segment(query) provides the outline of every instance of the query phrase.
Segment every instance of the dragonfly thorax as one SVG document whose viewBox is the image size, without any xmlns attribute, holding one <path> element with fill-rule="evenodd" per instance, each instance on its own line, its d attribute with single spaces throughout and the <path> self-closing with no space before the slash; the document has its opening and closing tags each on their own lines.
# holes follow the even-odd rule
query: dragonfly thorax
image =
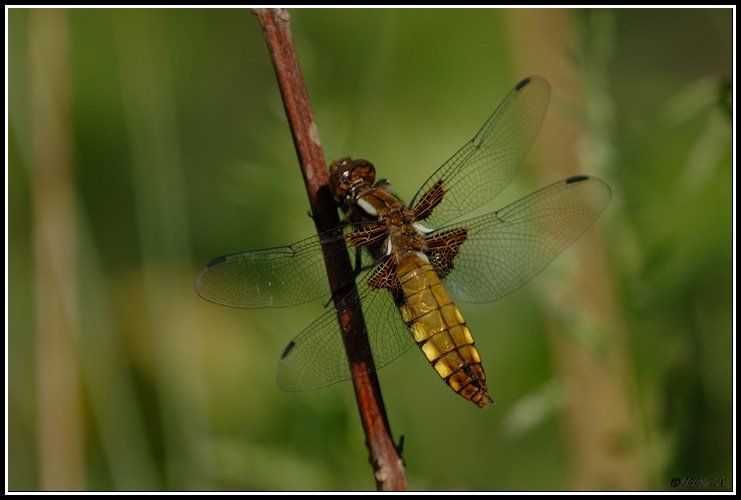
<svg viewBox="0 0 741 500">
<path fill-rule="evenodd" d="M 405 209 L 397 209 L 385 215 L 382 220 L 388 231 L 388 247 L 389 253 L 393 253 L 399 256 L 409 252 L 422 252 L 427 250 L 427 246 L 425 236 L 416 223 L 413 211 Z"/>
</svg>

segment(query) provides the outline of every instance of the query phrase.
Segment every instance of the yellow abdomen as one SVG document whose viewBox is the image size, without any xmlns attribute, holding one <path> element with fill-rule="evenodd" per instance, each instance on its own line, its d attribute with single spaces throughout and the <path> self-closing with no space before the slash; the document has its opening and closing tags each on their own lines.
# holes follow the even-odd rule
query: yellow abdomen
<svg viewBox="0 0 741 500">
<path fill-rule="evenodd" d="M 400 259 L 397 265 L 397 275 L 404 295 L 405 303 L 400 308 L 403 319 L 412 332 L 416 341 L 430 363 L 444 381 L 457 393 L 481 407 L 486 406 L 491 400 L 487 391 L 485 374 L 481 364 L 479 353 L 463 317 L 443 286 L 432 265 L 417 253 L 410 253 Z"/>
</svg>

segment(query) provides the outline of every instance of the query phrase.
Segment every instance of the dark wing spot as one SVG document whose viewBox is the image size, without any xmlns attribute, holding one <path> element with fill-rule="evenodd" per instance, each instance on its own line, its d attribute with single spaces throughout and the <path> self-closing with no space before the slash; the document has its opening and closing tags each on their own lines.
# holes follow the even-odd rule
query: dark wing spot
<svg viewBox="0 0 741 500">
<path fill-rule="evenodd" d="M 222 256 L 214 259 L 208 263 L 206 267 L 209 268 L 214 267 L 220 264 L 225 261 L 226 261 L 226 256 Z"/>
<path fill-rule="evenodd" d="M 519 82 L 515 87 L 515 90 L 520 90 L 532 80 L 530 79 L 532 78 L 528 77 Z"/>
<path fill-rule="evenodd" d="M 573 176 L 565 180 L 567 184 L 581 182 L 589 179 L 589 177 L 584 175 L 579 175 L 577 176 Z"/>
<path fill-rule="evenodd" d="M 286 347 L 283 352 L 281 356 L 281 359 L 285 359 L 286 357 L 293 348 L 296 345 L 294 341 L 291 341 Z"/>
</svg>

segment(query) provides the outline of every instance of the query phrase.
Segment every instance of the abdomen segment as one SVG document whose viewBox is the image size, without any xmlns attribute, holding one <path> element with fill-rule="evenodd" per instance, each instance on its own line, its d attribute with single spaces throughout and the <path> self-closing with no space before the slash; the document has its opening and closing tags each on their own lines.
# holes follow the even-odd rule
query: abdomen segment
<svg viewBox="0 0 741 500">
<path fill-rule="evenodd" d="M 404 297 L 404 303 L 400 308 L 404 320 L 427 359 L 442 379 L 457 393 L 481 407 L 485 407 L 491 400 L 487 391 L 485 374 L 481 364 L 479 353 L 464 319 L 445 289 L 433 267 L 419 256 L 412 254 L 398 262 L 397 273 Z"/>
</svg>

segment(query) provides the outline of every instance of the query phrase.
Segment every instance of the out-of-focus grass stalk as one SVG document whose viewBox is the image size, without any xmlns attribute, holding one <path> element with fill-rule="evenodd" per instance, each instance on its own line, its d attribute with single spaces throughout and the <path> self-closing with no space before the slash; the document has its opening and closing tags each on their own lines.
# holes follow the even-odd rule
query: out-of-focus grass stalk
<svg viewBox="0 0 741 500">
<path fill-rule="evenodd" d="M 191 448 L 195 444 L 208 443 L 210 434 L 206 424 L 206 393 L 200 360 L 186 353 L 199 352 L 186 344 L 198 340 L 197 336 L 188 336 L 188 323 L 177 315 L 186 312 L 183 297 L 191 296 L 197 300 L 192 290 L 192 277 L 182 271 L 190 269 L 190 254 L 184 181 L 176 123 L 174 90 L 166 45 L 161 35 L 165 29 L 159 11 L 123 11 L 114 12 L 114 24 L 121 71 L 122 99 L 128 137 L 144 279 L 145 310 L 141 311 L 155 357 L 156 380 L 165 465 L 165 489 L 209 489 L 210 482 L 202 482 L 208 475 L 207 447 Z"/>
<path fill-rule="evenodd" d="M 104 278 L 104 272 L 91 230 L 87 224 L 85 214 L 81 212 L 80 223 L 80 261 L 85 263 L 80 268 L 80 299 L 85 305 L 85 312 L 80 319 L 79 353 L 85 384 L 95 425 L 112 482 L 109 486 L 114 490 L 156 490 L 161 488 L 158 477 L 151 440 L 146 431 L 143 408 L 139 399 L 125 358 L 126 352 L 120 337 L 121 331 L 113 316 L 110 294 Z M 95 488 L 101 486 L 91 481 L 90 487 Z"/>
<path fill-rule="evenodd" d="M 68 15 L 65 10 L 29 10 L 29 29 L 31 68 L 31 100 L 33 116 L 32 152 L 33 156 L 34 236 L 36 271 L 35 287 L 37 326 L 37 346 L 39 453 L 39 490 L 82 490 L 97 485 L 89 475 L 91 464 L 84 451 L 87 439 L 81 392 L 87 393 L 112 480 L 112 489 L 156 489 L 156 466 L 151 460 L 153 453 L 145 432 L 141 411 L 131 380 L 127 375 L 123 351 L 111 313 L 98 256 L 83 213 L 79 213 L 73 169 L 72 130 L 70 114 L 71 88 L 68 25 Z M 84 303 L 84 312 L 78 309 Z"/>
<path fill-rule="evenodd" d="M 39 457 L 39 488 L 46 490 L 82 490 L 86 486 L 85 443 L 82 414 L 80 380 L 75 342 L 78 327 L 76 194 L 72 169 L 72 134 L 70 120 L 70 92 L 67 13 L 63 10 L 32 10 L 29 17 L 29 41 L 32 121 L 32 160 L 33 238 L 35 269 L 36 338 L 38 399 Z"/>
<path fill-rule="evenodd" d="M 609 209 L 555 264 L 559 276 L 558 281 L 546 284 L 545 305 L 549 310 L 547 327 L 557 376 L 564 379 L 566 392 L 563 423 L 567 450 L 572 459 L 573 487 L 579 489 L 640 489 L 646 485 L 639 458 L 641 432 L 631 391 L 629 363 L 621 308 L 613 292 L 613 280 L 606 263 L 606 251 L 601 235 L 609 221 Z M 554 99 L 536 148 L 548 151 L 548 155 L 534 157 L 543 178 L 549 182 L 574 174 L 596 174 L 608 178 L 612 159 L 607 140 L 610 123 L 610 107 L 605 70 L 611 42 L 609 11 L 595 11 L 580 25 L 564 10 L 521 11 L 513 10 L 510 14 L 515 61 L 522 74 L 542 74 L 550 80 L 554 89 Z M 584 29 L 589 29 L 591 39 L 579 45 Z M 582 59 L 579 68 L 568 57 L 575 54 Z M 600 26 L 585 27 L 588 22 L 600 22 Z M 619 201 L 613 196 L 612 209 Z"/>
</svg>

